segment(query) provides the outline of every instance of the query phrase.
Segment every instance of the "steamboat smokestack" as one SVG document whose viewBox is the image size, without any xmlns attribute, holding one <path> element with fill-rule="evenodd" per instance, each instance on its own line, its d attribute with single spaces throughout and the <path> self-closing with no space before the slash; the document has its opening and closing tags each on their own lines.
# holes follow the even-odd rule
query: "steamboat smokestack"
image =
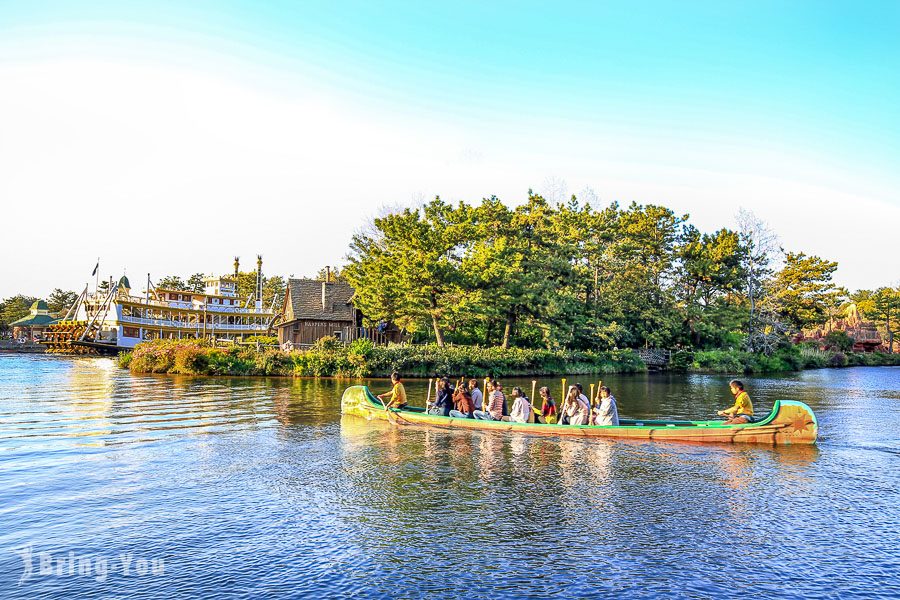
<svg viewBox="0 0 900 600">
<path fill-rule="evenodd" d="M 263 288 L 262 265 L 262 256 L 258 254 L 257 259 L 257 275 L 256 296 L 256 300 L 255 305 L 257 309 L 262 309 L 262 292 Z"/>
</svg>

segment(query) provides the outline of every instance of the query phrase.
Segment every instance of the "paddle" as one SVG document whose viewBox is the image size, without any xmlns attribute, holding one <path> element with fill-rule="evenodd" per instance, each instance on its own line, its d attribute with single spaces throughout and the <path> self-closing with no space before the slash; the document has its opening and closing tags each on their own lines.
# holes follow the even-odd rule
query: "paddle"
<svg viewBox="0 0 900 600">
<path fill-rule="evenodd" d="M 425 410 L 426 414 L 428 413 L 430 401 L 431 390 L 433 379 L 434 378 L 430 378 L 427 390 L 426 401 Z"/>
<path fill-rule="evenodd" d="M 387 405 L 381 397 L 381 395 L 377 396 L 379 400 L 382 404 L 387 416 L 389 422 L 393 424 L 397 424 L 396 420 L 392 413 L 392 411 L 388 409 Z"/>
<path fill-rule="evenodd" d="M 532 410 L 532 420 L 536 422 L 536 419 L 534 415 L 535 411 L 534 408 L 534 404 L 536 385 L 537 381 L 536 380 L 532 380 L 532 393 L 530 399 L 531 406 Z"/>
<path fill-rule="evenodd" d="M 561 408 L 559 417 L 558 418 L 558 422 L 562 422 L 564 417 L 563 410 L 568 400 L 566 389 L 566 385 L 567 379 L 562 377 L 561 381 L 562 393 L 560 397 L 562 399 L 560 407 Z"/>
<path fill-rule="evenodd" d="M 592 382 L 590 385 L 590 391 L 589 410 L 588 414 L 589 424 L 593 424 L 593 415 L 592 413 L 595 400 L 594 391 L 594 385 Z M 598 392 L 599 394 L 599 389 Z"/>
</svg>

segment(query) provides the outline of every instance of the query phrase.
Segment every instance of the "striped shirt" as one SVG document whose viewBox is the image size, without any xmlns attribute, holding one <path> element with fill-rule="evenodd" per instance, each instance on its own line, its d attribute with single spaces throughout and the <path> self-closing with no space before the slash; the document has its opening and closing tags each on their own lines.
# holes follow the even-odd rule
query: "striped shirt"
<svg viewBox="0 0 900 600">
<path fill-rule="evenodd" d="M 494 420 L 501 420 L 503 415 L 503 408 L 505 401 L 505 397 L 502 392 L 496 390 L 489 396 L 487 411 L 490 412 Z"/>
</svg>

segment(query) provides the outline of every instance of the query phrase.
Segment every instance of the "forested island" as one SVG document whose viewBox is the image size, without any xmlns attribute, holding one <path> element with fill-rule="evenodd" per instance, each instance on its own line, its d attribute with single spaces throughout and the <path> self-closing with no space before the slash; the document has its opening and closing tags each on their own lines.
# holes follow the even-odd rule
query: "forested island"
<svg viewBox="0 0 900 600">
<path fill-rule="evenodd" d="M 120 360 L 137 372 L 297 375 L 384 375 L 397 368 L 409 374 L 453 373 L 510 375 L 638 371 L 646 368 L 635 351 L 647 347 L 669 351 L 671 369 L 722 372 L 765 372 L 860 364 L 898 364 L 894 330 L 900 303 L 900 288 L 887 286 L 852 292 L 833 283 L 838 263 L 794 249 L 783 249 L 775 233 L 751 212 L 740 210 L 734 227 L 705 233 L 664 205 L 612 204 L 598 209 L 575 198 L 555 205 L 530 191 L 526 202 L 512 209 L 494 196 L 477 203 L 449 203 L 437 198 L 420 207 L 393 211 L 371 220 L 353 237 L 344 268 L 334 274 L 355 288 L 354 303 L 366 317 L 366 327 L 391 322 L 404 332 L 406 344 L 380 348 L 363 339 L 347 345 L 326 337 L 310 349 L 285 351 L 271 348 L 274 338 L 260 339 L 256 347 L 216 348 L 205 340 L 147 342 Z M 854 333 L 863 326 L 877 332 L 876 352 L 856 353 Z M 19 296 L 0 304 L 0 327 L 12 320 L 30 298 Z M 201 283 L 202 275 L 183 279 L 174 275 L 163 279 L 167 288 L 188 289 Z M 271 299 L 284 290 L 284 278 L 277 276 L 266 279 L 266 294 Z M 54 306 L 62 306 L 63 290 L 55 290 Z M 252 286 L 253 273 L 244 273 L 244 287 Z"/>
</svg>

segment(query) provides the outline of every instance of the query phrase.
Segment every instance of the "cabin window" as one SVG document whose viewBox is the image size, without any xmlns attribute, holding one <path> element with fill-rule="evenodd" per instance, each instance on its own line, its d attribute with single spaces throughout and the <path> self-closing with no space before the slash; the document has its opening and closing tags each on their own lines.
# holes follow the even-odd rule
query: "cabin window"
<svg viewBox="0 0 900 600">
<path fill-rule="evenodd" d="M 140 338 L 140 333 L 139 328 L 131 327 L 123 327 L 123 336 L 131 338 Z"/>
</svg>

